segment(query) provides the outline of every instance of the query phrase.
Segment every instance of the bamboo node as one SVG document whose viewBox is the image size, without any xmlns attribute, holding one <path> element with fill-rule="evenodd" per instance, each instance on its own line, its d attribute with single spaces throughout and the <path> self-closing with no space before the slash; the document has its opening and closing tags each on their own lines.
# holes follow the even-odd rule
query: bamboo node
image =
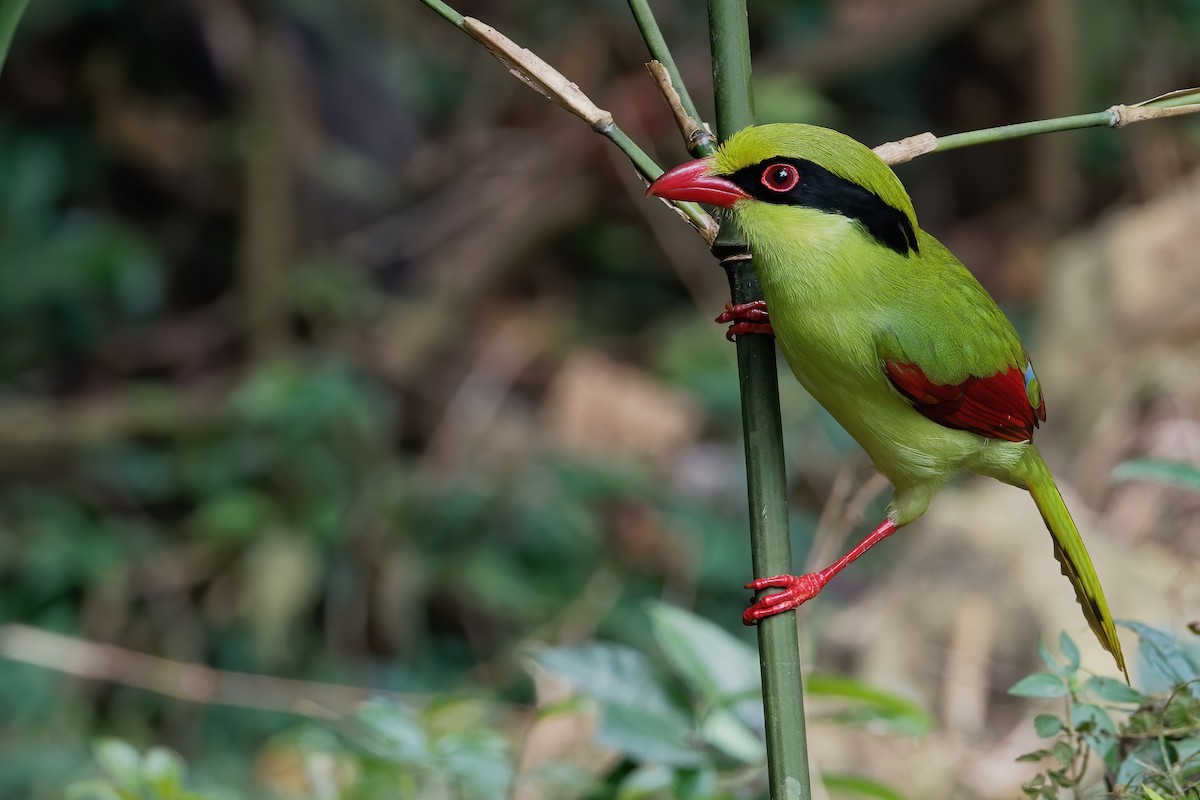
<svg viewBox="0 0 1200 800">
<path fill-rule="evenodd" d="M 1130 117 L 1130 113 L 1133 109 L 1124 105 L 1118 104 L 1110 107 L 1107 111 L 1110 114 L 1111 120 L 1109 124 L 1111 128 L 1119 128 L 1123 127 L 1133 120 Z"/>
</svg>

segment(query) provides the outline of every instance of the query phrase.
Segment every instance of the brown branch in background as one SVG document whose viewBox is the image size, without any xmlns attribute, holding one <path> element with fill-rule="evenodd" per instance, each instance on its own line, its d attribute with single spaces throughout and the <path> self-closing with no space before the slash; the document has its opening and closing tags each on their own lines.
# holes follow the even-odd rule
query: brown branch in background
<svg viewBox="0 0 1200 800">
<path fill-rule="evenodd" d="M 243 232 L 238 258 L 241 299 L 250 352 L 256 358 L 276 349 L 284 342 L 287 321 L 283 287 L 285 271 L 292 251 L 291 163 L 289 156 L 287 121 L 290 117 L 287 106 L 290 82 L 286 53 L 265 22 L 259 18 L 256 25 L 257 38 L 250 71 L 244 124 L 246 129 L 245 184 L 241 221 Z"/>
<path fill-rule="evenodd" d="M 210 384 L 190 384 L 184 391 L 167 393 L 150 390 L 122 392 L 63 402 L 9 399 L 0 402 L 0 473 L 10 468 L 27 471 L 38 462 L 53 459 L 76 450 L 140 436 L 172 436 L 205 429 L 219 423 L 224 416 L 223 398 L 227 388 L 225 384 L 215 382 Z"/>
<path fill-rule="evenodd" d="M 542 354 L 552 339 L 549 320 L 537 318 L 535 314 L 521 313 L 506 320 L 485 338 L 479 351 L 445 406 L 444 411 L 429 437 L 418 472 L 442 476 L 456 474 L 479 448 L 481 442 L 501 412 L 520 376 L 536 358 Z"/>
<path fill-rule="evenodd" d="M 338 716 L 353 713 L 360 704 L 370 698 L 380 696 L 411 702 L 412 698 L 402 694 L 368 687 L 322 683 L 215 669 L 202 664 L 174 661 L 112 645 L 60 634 L 21 624 L 0 625 L 0 658 L 36 666 L 81 678 L 117 683 L 196 703 L 214 704 L 316 717 Z"/>
<path fill-rule="evenodd" d="M 539 139 L 518 137 L 498 143 L 488 164 L 453 184 L 444 196 L 396 228 L 401 235 L 384 237 L 384 244 L 395 243 L 402 254 L 421 264 L 419 299 L 393 304 L 379 322 L 370 353 L 377 369 L 400 384 L 428 386 L 430 379 L 415 380 L 454 344 L 463 308 L 476 308 L 483 297 L 521 264 L 520 254 L 527 251 L 530 243 L 587 217 L 594 202 L 592 187 L 587 181 L 564 181 L 561 176 L 582 158 L 589 142 L 571 132 L 566 124 Z M 497 176 L 495 164 L 503 164 L 506 172 L 522 175 L 522 191 L 513 191 Z"/>
<path fill-rule="evenodd" d="M 813 571 L 830 562 L 844 549 L 842 545 L 855 526 L 861 523 L 871 502 L 889 488 L 890 484 L 882 474 L 873 471 L 866 481 L 858 481 L 849 463 L 838 472 L 818 522 L 813 546 L 806 560 L 806 571 Z"/>
<path fill-rule="evenodd" d="M 1079 54 L 1079 10 L 1075 3 L 1064 3 L 1059 0 L 1036 0 L 1028 5 L 1034 50 L 1033 114 L 1042 119 L 1064 114 L 1070 110 L 1080 95 Z M 1031 231 L 1031 236 L 1044 235 L 1069 223 L 1081 206 L 1083 182 L 1071 155 L 1079 139 L 1073 135 L 1034 138 L 1029 144 L 1026 184 L 1030 187 L 1026 198 L 1035 212 L 1038 232 Z"/>
</svg>

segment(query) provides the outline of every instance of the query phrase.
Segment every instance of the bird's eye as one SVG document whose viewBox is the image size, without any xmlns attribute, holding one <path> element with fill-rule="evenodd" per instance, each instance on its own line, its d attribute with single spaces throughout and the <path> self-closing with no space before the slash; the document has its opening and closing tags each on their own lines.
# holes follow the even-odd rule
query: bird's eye
<svg viewBox="0 0 1200 800">
<path fill-rule="evenodd" d="M 767 188 L 777 192 L 787 192 L 793 189 L 799 182 L 799 173 L 796 167 L 789 164 L 777 163 L 766 167 L 761 178 L 761 183 Z"/>
</svg>

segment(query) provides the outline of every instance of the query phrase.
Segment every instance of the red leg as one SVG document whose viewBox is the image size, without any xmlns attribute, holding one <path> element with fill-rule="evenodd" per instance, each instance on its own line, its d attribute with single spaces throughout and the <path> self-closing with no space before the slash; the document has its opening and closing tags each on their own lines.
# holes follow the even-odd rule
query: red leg
<svg viewBox="0 0 1200 800">
<path fill-rule="evenodd" d="M 732 323 L 725 335 L 731 342 L 735 336 L 750 334 L 750 333 L 774 336 L 765 302 L 761 299 L 749 303 L 736 305 L 727 302 L 724 311 L 715 319 L 719 323 Z"/>
<path fill-rule="evenodd" d="M 817 595 L 834 576 L 864 553 L 897 530 L 898 526 L 889 517 L 848 553 L 826 568 L 818 572 L 798 576 L 782 575 L 757 579 L 747 584 L 746 588 L 758 591 L 769 588 L 780 588 L 784 590 L 762 597 L 744 611 L 743 620 L 746 625 L 752 625 L 765 617 L 792 610 Z"/>
</svg>

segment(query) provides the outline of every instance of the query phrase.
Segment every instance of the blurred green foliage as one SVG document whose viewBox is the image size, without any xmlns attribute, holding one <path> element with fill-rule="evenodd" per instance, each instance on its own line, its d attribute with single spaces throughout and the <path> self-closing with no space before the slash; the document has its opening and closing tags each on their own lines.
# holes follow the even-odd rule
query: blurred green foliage
<svg viewBox="0 0 1200 800">
<path fill-rule="evenodd" d="M 729 800 L 758 797 L 762 791 L 750 777 L 764 768 L 763 715 L 755 649 L 702 618 L 662 603 L 648 608 L 658 658 L 606 640 L 553 648 L 539 647 L 528 652 L 525 666 L 540 684 L 550 676 L 570 684 L 573 696 L 540 706 L 517 741 L 499 729 L 505 709 L 483 700 L 445 694 L 419 708 L 405 701 L 379 698 L 366 704 L 352 716 L 322 727 L 306 725 L 275 738 L 276 753 L 303 763 L 313 796 L 351 800 L 395 797 L 434 800 L 502 800 L 521 787 L 560 796 L 614 797 L 618 800 Z M 104 777 L 78 782 L 67 791 L 70 798 L 105 800 L 111 797 L 162 800 L 221 797 L 222 789 L 187 794 L 182 786 L 184 769 L 178 755 L 158 747 L 141 754 L 123 741 L 101 740 L 93 750 Z M 875 728 L 877 733 L 921 734 L 933 725 L 927 714 L 906 701 L 846 678 L 814 678 L 806 687 L 813 697 L 837 699 L 831 713 Z M 524 748 L 532 747 L 541 730 L 569 728 L 599 715 L 596 746 L 612 755 L 591 754 L 592 763 L 546 761 L 517 775 Z M 901 794 L 862 777 L 829 776 L 828 788 L 874 797 L 899 798 Z M 596 768 L 605 761 L 615 764 L 605 775 Z"/>
</svg>

